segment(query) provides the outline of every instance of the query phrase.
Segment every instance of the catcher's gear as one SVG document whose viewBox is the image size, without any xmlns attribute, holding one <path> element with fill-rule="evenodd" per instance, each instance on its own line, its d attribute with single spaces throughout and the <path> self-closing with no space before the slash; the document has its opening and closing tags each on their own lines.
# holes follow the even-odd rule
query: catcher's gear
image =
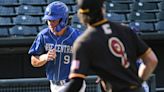
<svg viewBox="0 0 164 92">
<path fill-rule="evenodd" d="M 56 20 L 61 19 L 59 23 L 56 27 L 55 30 L 58 32 L 62 30 L 67 24 L 68 20 L 69 9 L 68 8 L 64 3 L 59 1 L 55 1 L 55 2 L 50 3 L 46 8 L 44 15 L 43 20 Z"/>
</svg>

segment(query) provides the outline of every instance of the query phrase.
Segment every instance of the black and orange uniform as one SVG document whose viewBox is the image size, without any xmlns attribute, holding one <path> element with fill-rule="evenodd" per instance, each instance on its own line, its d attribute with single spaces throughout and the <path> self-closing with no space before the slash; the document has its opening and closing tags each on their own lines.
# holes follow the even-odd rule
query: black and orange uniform
<svg viewBox="0 0 164 92">
<path fill-rule="evenodd" d="M 71 78 L 85 78 L 89 73 L 89 71 L 93 71 L 95 74 L 99 76 L 104 80 L 112 85 L 112 92 L 144 92 L 141 87 L 142 81 L 138 76 L 138 71 L 136 66 L 136 62 L 137 58 L 141 57 L 149 53 L 151 50 L 129 27 L 125 26 L 104 19 L 94 24 L 93 24 L 87 28 L 83 34 L 75 41 L 73 48 L 73 59 L 71 68 L 71 72 L 69 76 Z M 135 90 L 139 90 L 137 89 L 141 88 L 140 91 L 133 91 Z"/>
</svg>

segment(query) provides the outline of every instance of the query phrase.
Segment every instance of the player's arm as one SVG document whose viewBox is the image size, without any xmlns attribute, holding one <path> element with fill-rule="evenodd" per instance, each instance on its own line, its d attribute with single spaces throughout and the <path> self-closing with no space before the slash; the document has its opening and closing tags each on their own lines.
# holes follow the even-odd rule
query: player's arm
<svg viewBox="0 0 164 92">
<path fill-rule="evenodd" d="M 46 60 L 40 60 L 39 57 L 42 57 L 42 56 L 31 56 L 31 63 L 33 67 L 40 67 L 43 66 L 44 64 L 46 64 L 47 61 Z M 44 55 L 43 55 L 44 56 Z"/>
<path fill-rule="evenodd" d="M 156 67 L 158 62 L 158 60 L 155 54 L 151 48 L 149 48 L 149 46 L 141 39 L 140 38 L 137 34 L 134 33 L 134 31 L 129 31 L 131 34 L 132 38 L 135 43 L 134 43 L 135 45 L 133 46 L 136 46 L 137 50 L 136 50 L 139 56 L 139 58 L 140 58 L 142 59 L 144 64 L 143 64 L 139 67 L 138 74 L 139 76 L 143 81 L 148 79 L 151 74 L 152 74 Z"/>
<path fill-rule="evenodd" d="M 54 60 L 56 57 L 56 53 L 55 49 L 49 51 L 45 54 L 43 54 L 39 56 L 36 56 L 32 55 L 31 58 L 31 62 L 32 66 L 36 67 L 40 67 L 46 64 L 48 60 L 49 61 Z"/>
<path fill-rule="evenodd" d="M 64 92 L 79 92 L 79 91 L 81 88 L 83 84 L 83 80 L 85 79 L 77 77 L 76 78 L 72 78 L 70 81 L 68 86 L 66 87 Z"/>
<path fill-rule="evenodd" d="M 147 80 L 151 74 L 152 74 L 156 67 L 158 62 L 158 60 L 154 52 L 149 48 L 141 57 L 143 61 L 144 65 L 141 65 L 139 68 L 139 77 L 144 80 Z"/>
</svg>

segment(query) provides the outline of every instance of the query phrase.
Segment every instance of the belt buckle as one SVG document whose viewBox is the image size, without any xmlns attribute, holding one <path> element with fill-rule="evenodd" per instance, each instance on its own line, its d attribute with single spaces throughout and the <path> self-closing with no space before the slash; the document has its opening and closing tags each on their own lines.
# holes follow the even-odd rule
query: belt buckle
<svg viewBox="0 0 164 92">
<path fill-rule="evenodd" d="M 58 81 L 54 84 L 62 86 L 63 85 L 68 82 L 70 81 L 67 79 L 62 80 Z"/>
<path fill-rule="evenodd" d="M 64 85 L 66 82 L 66 80 L 63 80 L 59 81 L 60 85 Z"/>
</svg>

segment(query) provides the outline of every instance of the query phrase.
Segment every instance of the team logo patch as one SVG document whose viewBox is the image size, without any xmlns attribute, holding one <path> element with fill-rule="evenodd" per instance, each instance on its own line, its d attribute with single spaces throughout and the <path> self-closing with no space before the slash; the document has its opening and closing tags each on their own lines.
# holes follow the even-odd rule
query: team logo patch
<svg viewBox="0 0 164 92">
<path fill-rule="evenodd" d="M 127 55 L 125 49 L 124 45 L 123 44 L 118 38 L 114 37 L 113 37 L 109 39 L 109 48 L 112 54 L 117 57 L 121 58 L 122 67 L 123 66 L 126 68 L 128 68 L 130 64 L 128 61 Z"/>
<path fill-rule="evenodd" d="M 79 69 L 80 63 L 80 61 L 78 60 L 74 60 L 72 61 L 71 70 L 75 70 Z"/>
</svg>

